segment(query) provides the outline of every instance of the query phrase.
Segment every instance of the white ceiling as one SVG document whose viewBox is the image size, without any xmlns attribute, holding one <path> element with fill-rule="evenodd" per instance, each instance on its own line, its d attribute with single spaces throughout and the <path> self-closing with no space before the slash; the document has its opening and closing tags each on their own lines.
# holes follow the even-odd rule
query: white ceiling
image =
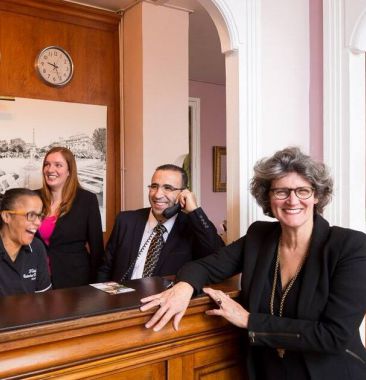
<svg viewBox="0 0 366 380">
<path fill-rule="evenodd" d="M 220 42 L 216 28 L 206 10 L 199 4 L 197 0 L 151 0 L 159 4 L 165 4 L 179 7 L 191 10 L 189 26 L 189 76 L 190 80 L 200 81 L 217 84 L 225 84 L 225 61 L 224 56 L 221 52 Z M 139 1 L 137 0 L 80 0 L 76 1 L 70 1 L 96 7 L 115 12 L 125 9 Z"/>
</svg>

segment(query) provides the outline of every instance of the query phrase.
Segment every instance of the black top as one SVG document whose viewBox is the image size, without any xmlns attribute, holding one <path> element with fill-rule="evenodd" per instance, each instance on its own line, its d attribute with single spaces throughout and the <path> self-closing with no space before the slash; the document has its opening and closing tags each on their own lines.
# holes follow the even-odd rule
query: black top
<svg viewBox="0 0 366 380">
<path fill-rule="evenodd" d="M 5 249 L 1 237 L 0 239 L 0 295 L 2 296 L 26 293 L 41 292 L 50 289 L 51 285 L 47 265 L 46 252 L 42 243 L 36 237 L 29 246 L 22 246 L 14 262 L 10 258 Z"/>
<path fill-rule="evenodd" d="M 303 355 L 298 351 L 286 350 L 283 358 L 280 358 L 276 349 L 264 346 L 253 347 L 253 360 L 257 378 L 264 380 L 284 380 L 288 379 L 305 380 L 309 380 L 310 377 L 304 362 Z M 296 318 L 296 313 L 299 295 L 305 267 L 303 267 L 286 297 L 283 306 L 282 317 Z M 266 281 L 259 309 L 260 313 L 270 314 L 270 302 L 274 278 L 276 262 L 276 253 L 274 253 L 274 257 L 272 265 Z M 282 289 L 281 277 L 279 268 L 278 272 L 274 302 L 274 314 L 278 316 L 280 307 L 281 298 L 285 289 Z"/>
<path fill-rule="evenodd" d="M 185 265 L 177 276 L 177 281 L 187 281 L 199 292 L 205 284 L 221 282 L 226 278 L 242 272 L 240 302 L 250 313 L 248 324 L 249 343 L 247 365 L 250 380 L 260 380 L 253 364 L 253 355 L 257 348 L 266 347 L 273 350 L 279 347 L 286 350 L 285 358 L 289 352 L 296 352 L 301 355 L 311 379 L 354 380 L 366 380 L 366 351 L 360 337 L 359 327 L 366 311 L 366 235 L 361 232 L 334 226 L 330 227 L 328 222 L 319 215 L 314 216 L 314 226 L 307 259 L 301 275 L 293 291 L 296 315 L 282 317 L 261 311 L 262 306 L 269 308 L 269 291 L 264 295 L 266 286 L 272 287 L 269 277 L 273 276 L 273 261 L 282 229 L 278 222 L 255 222 L 249 228 L 245 236 L 214 254 Z M 284 313 L 289 313 L 290 299 Z"/>
<path fill-rule="evenodd" d="M 95 281 L 97 269 L 101 263 L 104 252 L 101 218 L 98 203 L 97 196 L 89 191 L 79 188 L 77 192 L 70 211 L 66 214 L 58 218 L 53 232 L 51 236 L 49 246 L 45 245 L 50 262 L 52 283 L 54 289 L 61 288 L 85 285 Z"/>
</svg>

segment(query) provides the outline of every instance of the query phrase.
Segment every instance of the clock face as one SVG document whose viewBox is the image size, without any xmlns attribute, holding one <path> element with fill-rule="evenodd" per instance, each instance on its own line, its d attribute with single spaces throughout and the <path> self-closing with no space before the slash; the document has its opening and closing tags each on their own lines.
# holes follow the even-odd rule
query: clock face
<svg viewBox="0 0 366 380">
<path fill-rule="evenodd" d="M 42 50 L 39 54 L 36 60 L 36 69 L 40 77 L 48 84 L 54 86 L 63 86 L 67 84 L 71 79 L 73 75 L 73 63 L 71 58 L 69 54 L 63 49 L 59 47 L 55 46 L 49 46 Z"/>
</svg>

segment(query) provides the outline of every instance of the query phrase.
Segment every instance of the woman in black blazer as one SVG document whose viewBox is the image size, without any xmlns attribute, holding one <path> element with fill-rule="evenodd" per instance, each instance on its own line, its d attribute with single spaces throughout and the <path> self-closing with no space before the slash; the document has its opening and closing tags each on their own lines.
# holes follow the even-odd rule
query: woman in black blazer
<svg viewBox="0 0 366 380">
<path fill-rule="evenodd" d="M 184 266 L 177 276 L 177 283 L 172 289 L 143 299 L 143 311 L 160 304 L 160 308 L 145 326 L 158 332 L 173 315 L 176 330 L 193 293 L 203 291 L 213 298 L 218 307 L 205 313 L 225 318 L 236 326 L 247 329 L 248 335 L 248 378 L 259 380 L 303 379 L 366 380 L 366 351 L 360 339 L 359 327 L 366 311 L 366 235 L 360 232 L 338 227 L 331 227 L 320 215 L 330 199 L 332 191 L 332 181 L 325 166 L 314 161 L 296 148 L 287 148 L 266 159 L 259 161 L 255 167 L 255 175 L 251 183 L 251 192 L 266 215 L 276 218 L 278 222 L 256 222 L 250 226 L 245 236 L 214 254 Z M 222 291 L 202 287 L 209 283 L 215 283 L 240 272 L 242 273 L 241 292 L 239 303 L 226 296 Z"/>
<path fill-rule="evenodd" d="M 54 289 L 84 285 L 95 281 L 97 269 L 102 261 L 103 253 L 103 239 L 100 213 L 96 195 L 81 188 L 77 176 L 77 169 L 75 159 L 71 151 L 63 147 L 55 147 L 46 153 L 43 164 L 43 187 L 40 191 L 42 198 L 46 217 L 38 231 L 39 235 L 45 244 L 47 249 L 53 287 Z"/>
</svg>

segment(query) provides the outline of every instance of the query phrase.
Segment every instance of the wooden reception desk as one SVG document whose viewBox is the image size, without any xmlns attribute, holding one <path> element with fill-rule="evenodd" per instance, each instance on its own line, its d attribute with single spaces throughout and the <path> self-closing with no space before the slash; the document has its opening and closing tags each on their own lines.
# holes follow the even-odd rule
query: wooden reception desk
<svg viewBox="0 0 366 380">
<path fill-rule="evenodd" d="M 37 294 L 0 297 L 0 378 L 21 379 L 121 379 L 125 380 L 156 379 L 184 380 L 197 379 L 245 379 L 243 330 L 234 327 L 219 317 L 206 316 L 203 311 L 215 307 L 207 296 L 193 298 L 178 331 L 174 330 L 171 323 L 158 333 L 143 327 L 153 312 L 139 312 L 140 298 L 163 290 L 163 281 L 159 278 L 148 279 L 136 280 L 127 283 L 136 291 L 117 295 L 111 295 L 90 286 L 58 290 Z M 235 299 L 238 295 L 239 277 L 233 278 L 217 286 Z"/>
</svg>

